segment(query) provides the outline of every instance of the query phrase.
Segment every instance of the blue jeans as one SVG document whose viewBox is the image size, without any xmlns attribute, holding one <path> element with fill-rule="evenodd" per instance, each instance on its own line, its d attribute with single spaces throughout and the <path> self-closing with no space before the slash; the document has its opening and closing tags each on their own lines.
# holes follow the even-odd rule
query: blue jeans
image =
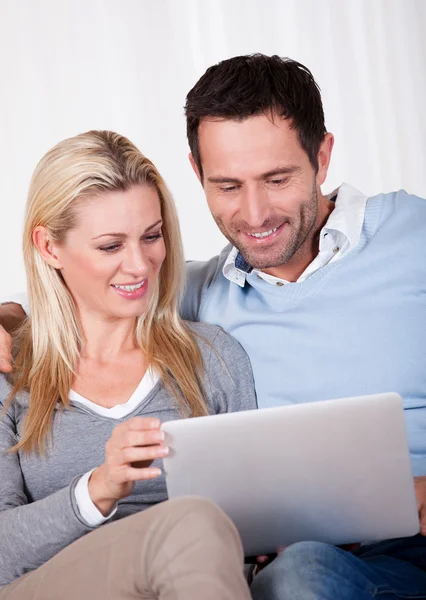
<svg viewBox="0 0 426 600">
<path fill-rule="evenodd" d="M 266 567 L 254 578 L 251 588 L 253 600 L 370 600 L 377 597 L 377 600 L 418 599 L 426 599 L 426 538 L 418 535 L 413 537 L 387 541 L 365 546 L 353 552 L 349 552 L 328 544 L 317 542 L 302 542 L 291 545 Z"/>
</svg>

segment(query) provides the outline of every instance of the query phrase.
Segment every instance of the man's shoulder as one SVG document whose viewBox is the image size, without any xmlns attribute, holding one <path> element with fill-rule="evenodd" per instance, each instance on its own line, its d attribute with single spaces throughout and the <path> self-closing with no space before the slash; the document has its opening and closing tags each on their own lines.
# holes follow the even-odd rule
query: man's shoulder
<svg viewBox="0 0 426 600">
<path fill-rule="evenodd" d="M 408 235 L 416 231 L 423 231 L 426 223 L 426 199 L 409 193 L 403 189 L 388 193 L 382 193 L 368 198 L 366 203 L 365 224 L 367 227 L 375 224 L 373 228 L 376 231 L 394 227 L 403 228 L 403 231 Z"/>
<path fill-rule="evenodd" d="M 187 261 L 186 265 L 188 285 L 203 285 L 203 286 L 211 284 L 216 277 L 222 273 L 223 267 L 232 248 L 229 244 L 219 254 L 206 261 Z"/>
<path fill-rule="evenodd" d="M 401 189 L 396 191 L 378 194 L 367 199 L 367 204 L 377 203 L 381 203 L 384 209 L 393 212 L 396 210 L 406 210 L 410 212 L 418 210 L 422 211 L 426 211 L 426 199 L 422 197 L 410 193 L 403 189 Z"/>
<path fill-rule="evenodd" d="M 223 280 L 226 281 L 222 273 L 223 267 L 231 249 L 231 245 L 227 245 L 219 255 L 215 256 L 207 261 L 190 261 L 186 263 L 187 273 L 185 291 L 181 308 L 181 313 L 184 319 L 195 321 L 199 320 L 199 311 L 205 295 L 208 290 L 215 282 Z"/>
</svg>

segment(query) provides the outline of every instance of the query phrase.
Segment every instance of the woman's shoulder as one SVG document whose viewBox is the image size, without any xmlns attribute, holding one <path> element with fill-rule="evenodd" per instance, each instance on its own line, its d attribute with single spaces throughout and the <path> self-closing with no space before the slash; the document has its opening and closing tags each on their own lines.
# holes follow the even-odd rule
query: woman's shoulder
<svg viewBox="0 0 426 600">
<path fill-rule="evenodd" d="M 219 326 L 203 322 L 199 322 L 185 321 L 186 324 L 194 334 L 199 347 L 205 360 L 208 355 L 211 359 L 211 363 L 219 365 L 224 362 L 230 370 L 236 365 L 241 365 L 242 362 L 245 365 L 250 364 L 249 360 L 245 351 L 239 342 L 232 336 Z"/>
<path fill-rule="evenodd" d="M 0 404 L 4 404 L 8 398 L 12 390 L 12 386 L 10 380 L 10 376 L 2 373 L 0 373 Z"/>
<path fill-rule="evenodd" d="M 218 413 L 252 409 L 257 407 L 252 368 L 246 352 L 237 340 L 218 326 L 206 323 L 187 322 L 187 324 L 194 333 L 204 360 L 205 378 L 205 388 L 210 406 L 213 413 Z"/>
<path fill-rule="evenodd" d="M 8 400 L 13 389 L 13 386 L 11 376 L 6 374 L 0 373 L 0 407 L 4 406 Z M 18 407 L 18 404 L 21 408 L 25 408 L 28 406 L 29 398 L 29 393 L 25 391 L 20 391 L 13 400 L 13 405 Z"/>
<path fill-rule="evenodd" d="M 185 321 L 185 323 L 194 334 L 201 351 L 210 351 L 213 347 L 216 351 L 225 350 L 223 351 L 231 350 L 231 351 L 237 347 L 243 351 L 241 346 L 237 340 L 228 333 L 221 327 L 210 323 L 202 322 Z"/>
<path fill-rule="evenodd" d="M 207 342 L 213 343 L 217 336 L 222 332 L 224 333 L 224 330 L 219 326 L 212 324 L 204 322 L 184 321 L 185 325 L 198 337 L 204 338 Z"/>
</svg>

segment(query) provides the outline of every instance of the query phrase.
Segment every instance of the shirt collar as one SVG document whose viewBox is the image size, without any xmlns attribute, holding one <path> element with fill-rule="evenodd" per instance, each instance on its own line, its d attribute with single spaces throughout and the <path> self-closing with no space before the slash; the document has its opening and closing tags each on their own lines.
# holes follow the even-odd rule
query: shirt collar
<svg viewBox="0 0 426 600">
<path fill-rule="evenodd" d="M 335 206 L 320 234 L 321 241 L 325 233 L 331 233 L 335 232 L 344 236 L 348 241 L 349 249 L 355 248 L 359 241 L 364 220 L 364 216 L 367 197 L 363 194 L 348 184 L 344 183 L 339 187 L 326 196 L 330 199 L 335 198 Z M 224 264 L 223 269 L 223 275 L 230 281 L 242 287 L 244 287 L 248 274 L 252 271 L 252 267 L 246 262 L 236 247 L 232 247 Z"/>
<path fill-rule="evenodd" d="M 348 240 L 350 249 L 356 247 L 359 241 L 362 229 L 367 198 L 366 196 L 348 184 L 344 183 L 326 197 L 330 199 L 336 196 L 335 203 L 335 207 L 331 213 L 321 233 L 321 234 L 334 231 L 344 235 Z"/>
<path fill-rule="evenodd" d="M 222 272 L 225 277 L 230 281 L 237 284 L 241 287 L 244 287 L 246 279 L 247 274 L 251 271 L 251 267 L 243 258 L 236 247 L 232 247 L 231 251 L 230 251 L 224 264 Z"/>
</svg>

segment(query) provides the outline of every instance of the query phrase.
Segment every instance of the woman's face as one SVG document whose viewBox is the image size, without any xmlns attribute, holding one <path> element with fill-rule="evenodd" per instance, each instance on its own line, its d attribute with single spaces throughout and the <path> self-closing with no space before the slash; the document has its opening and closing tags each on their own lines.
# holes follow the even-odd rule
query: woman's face
<svg viewBox="0 0 426 600">
<path fill-rule="evenodd" d="M 111 319 L 136 317 L 146 312 L 155 282 L 166 254 L 165 244 L 162 235 L 162 222 L 160 202 L 157 191 L 153 187 L 146 185 L 137 185 L 126 191 L 107 192 L 83 202 L 77 210 L 77 222 L 75 227 L 68 232 L 64 242 L 54 243 L 52 249 L 58 260 L 63 277 L 80 310 Z"/>
</svg>

